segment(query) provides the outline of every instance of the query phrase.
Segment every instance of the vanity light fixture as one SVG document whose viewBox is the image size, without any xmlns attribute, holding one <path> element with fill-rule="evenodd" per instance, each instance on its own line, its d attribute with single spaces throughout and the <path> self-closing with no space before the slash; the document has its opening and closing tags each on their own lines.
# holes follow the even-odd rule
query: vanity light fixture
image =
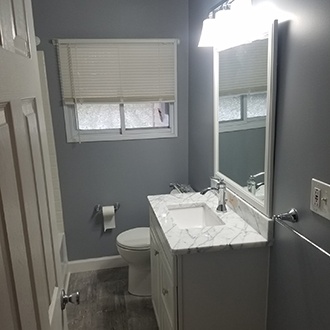
<svg viewBox="0 0 330 330">
<path fill-rule="evenodd" d="M 199 42 L 198 47 L 213 47 L 217 32 L 216 21 L 213 17 L 209 17 L 203 21 L 203 23 L 201 35 Z"/>
<path fill-rule="evenodd" d="M 203 25 L 200 39 L 198 47 L 213 47 L 219 33 L 224 33 L 221 30 L 221 25 L 224 26 L 224 22 L 222 21 L 227 21 L 226 17 L 228 17 L 229 12 L 231 5 L 235 0 L 229 0 L 225 1 L 222 1 L 222 3 L 215 6 L 209 13 L 208 18 L 203 21 Z M 216 13 L 222 11 L 223 20 L 218 19 L 219 17 L 216 18 Z"/>
<path fill-rule="evenodd" d="M 231 48 L 236 46 L 253 42 L 253 41 L 267 38 L 270 24 L 277 18 L 279 23 L 291 19 L 288 14 L 280 10 L 272 3 L 266 2 L 253 6 L 250 0 L 228 0 L 217 6 L 210 11 L 207 19 L 204 20 L 201 36 L 198 47 L 214 47 L 219 51 Z"/>
</svg>

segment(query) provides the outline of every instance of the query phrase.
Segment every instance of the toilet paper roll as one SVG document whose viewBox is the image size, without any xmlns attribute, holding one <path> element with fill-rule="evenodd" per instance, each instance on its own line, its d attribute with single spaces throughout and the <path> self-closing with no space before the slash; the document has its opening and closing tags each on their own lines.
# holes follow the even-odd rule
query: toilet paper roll
<svg viewBox="0 0 330 330">
<path fill-rule="evenodd" d="M 116 227 L 115 220 L 115 210 L 114 206 L 103 206 L 102 209 L 103 218 L 104 226 L 104 232 L 107 230 L 112 229 Z"/>
</svg>

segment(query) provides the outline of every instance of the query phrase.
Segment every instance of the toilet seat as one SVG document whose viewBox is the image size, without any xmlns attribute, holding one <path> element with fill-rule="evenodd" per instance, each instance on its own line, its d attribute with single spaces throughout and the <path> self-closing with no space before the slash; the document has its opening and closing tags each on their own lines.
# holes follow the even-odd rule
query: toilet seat
<svg viewBox="0 0 330 330">
<path fill-rule="evenodd" d="M 116 241 L 118 246 L 125 249 L 134 250 L 146 250 L 150 249 L 150 229 L 147 227 L 142 227 L 138 228 L 134 228 L 121 233 L 117 237 Z"/>
</svg>

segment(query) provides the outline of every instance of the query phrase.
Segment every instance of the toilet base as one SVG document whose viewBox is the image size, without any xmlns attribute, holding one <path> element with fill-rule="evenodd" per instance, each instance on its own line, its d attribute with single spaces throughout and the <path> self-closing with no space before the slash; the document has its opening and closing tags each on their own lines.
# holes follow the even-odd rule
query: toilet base
<svg viewBox="0 0 330 330">
<path fill-rule="evenodd" d="M 151 278 L 150 271 L 151 273 L 150 260 L 150 231 L 148 227 L 139 227 L 128 230 L 122 233 L 117 236 L 116 244 L 118 252 L 127 263 L 128 265 L 128 292 L 133 295 L 140 296 L 151 296 Z"/>
<path fill-rule="evenodd" d="M 128 275 L 128 292 L 133 295 L 138 296 L 151 296 L 151 275 L 150 266 L 146 267 L 140 267 L 142 266 L 137 267 L 133 264 L 131 264 L 130 266 L 129 264 Z"/>
</svg>

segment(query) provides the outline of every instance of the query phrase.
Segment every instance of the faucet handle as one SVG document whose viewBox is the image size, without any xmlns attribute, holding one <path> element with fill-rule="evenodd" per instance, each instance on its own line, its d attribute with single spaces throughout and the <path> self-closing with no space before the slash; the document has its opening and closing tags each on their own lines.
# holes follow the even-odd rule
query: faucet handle
<svg viewBox="0 0 330 330">
<path fill-rule="evenodd" d="M 210 186 L 214 188 L 218 188 L 219 190 L 220 185 L 225 185 L 225 182 L 223 178 L 219 178 L 219 177 L 212 176 L 211 178 L 210 176 L 210 182 L 211 182 Z"/>
<path fill-rule="evenodd" d="M 211 177 L 210 178 L 210 186 L 214 188 L 218 188 L 220 184 L 220 178 L 213 176 Z"/>
<path fill-rule="evenodd" d="M 265 172 L 260 172 L 256 174 L 251 174 L 249 178 L 252 179 L 254 179 L 265 174 Z"/>
</svg>

